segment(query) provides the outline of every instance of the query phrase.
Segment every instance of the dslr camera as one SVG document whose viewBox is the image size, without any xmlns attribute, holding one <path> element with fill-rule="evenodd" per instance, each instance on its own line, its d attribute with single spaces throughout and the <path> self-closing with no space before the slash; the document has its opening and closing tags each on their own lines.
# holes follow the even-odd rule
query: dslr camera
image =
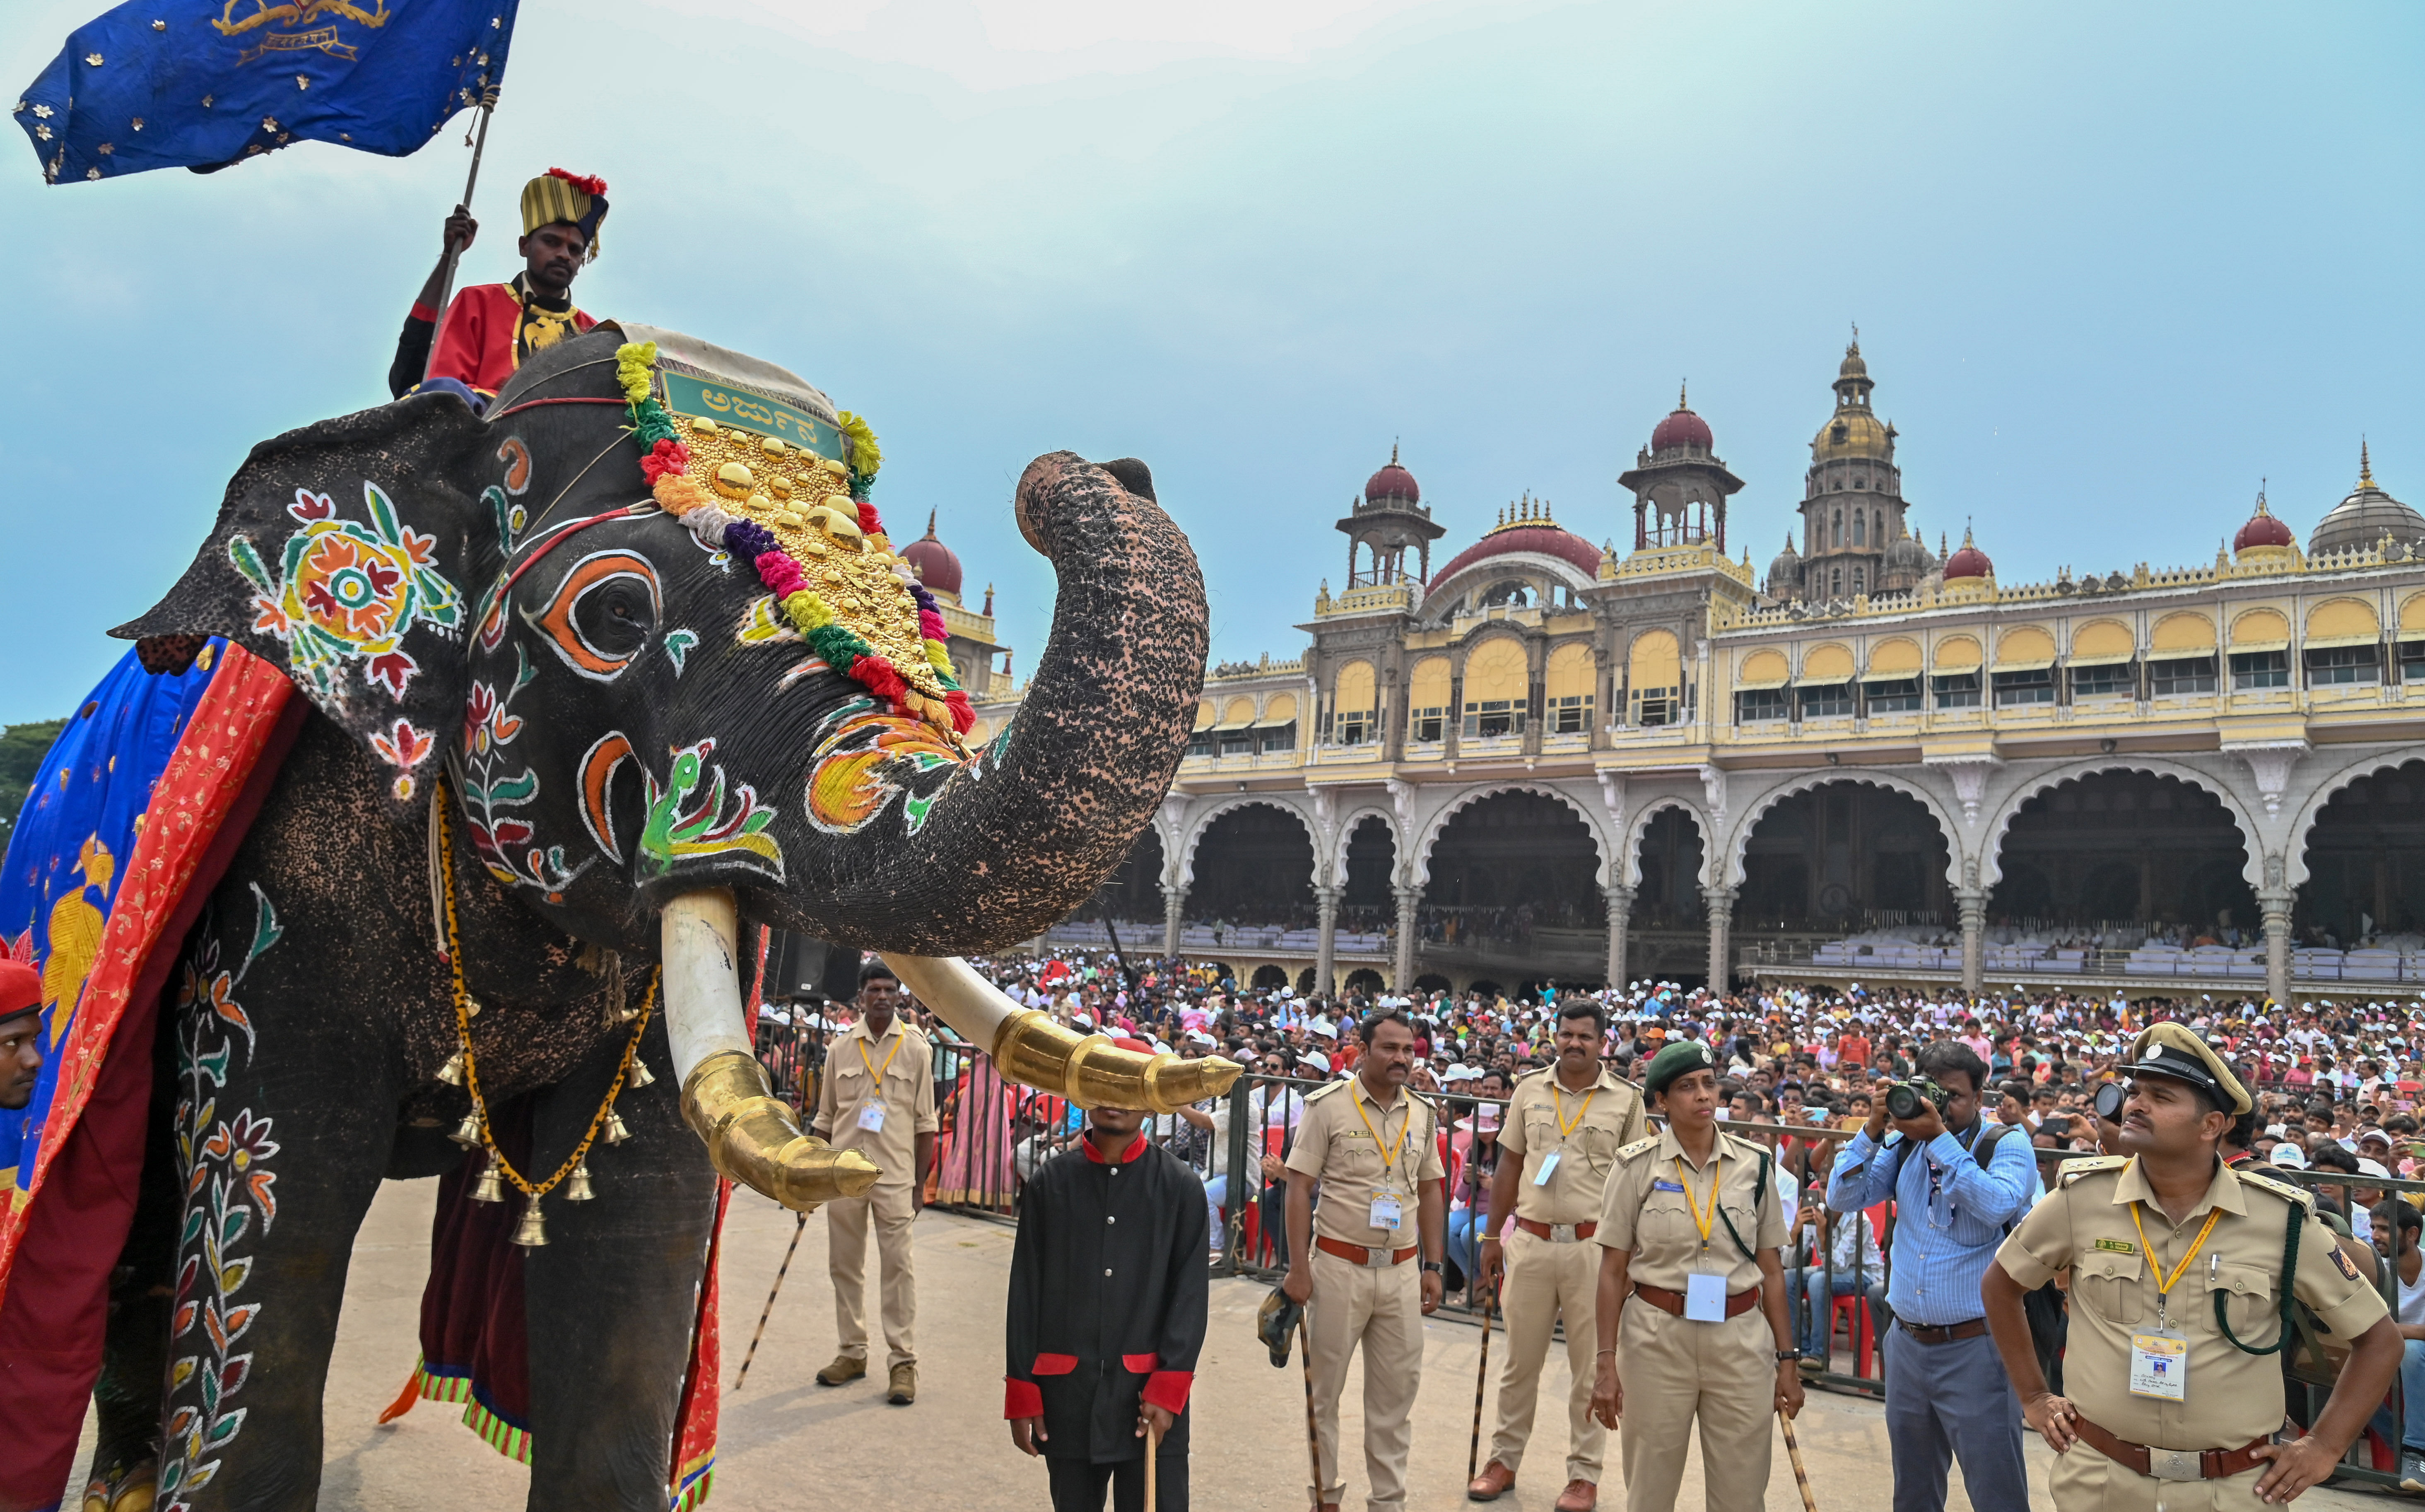
<svg viewBox="0 0 2425 1512">
<path fill-rule="evenodd" d="M 1917 1077 L 1910 1080 L 1889 1084 L 1884 1094 L 1885 1106 L 1890 1117 L 1897 1119 L 1908 1119 L 1916 1117 L 1924 1102 L 1934 1105 L 1942 1118 L 1953 1094 L 1930 1078 Z"/>
</svg>

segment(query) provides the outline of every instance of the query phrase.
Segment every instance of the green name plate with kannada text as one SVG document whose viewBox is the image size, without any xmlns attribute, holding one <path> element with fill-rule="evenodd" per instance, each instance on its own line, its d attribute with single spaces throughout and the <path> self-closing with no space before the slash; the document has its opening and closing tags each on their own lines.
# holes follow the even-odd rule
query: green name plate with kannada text
<svg viewBox="0 0 2425 1512">
<path fill-rule="evenodd" d="M 835 427 L 805 410 L 758 394 L 669 371 L 661 371 L 667 408 L 683 415 L 707 419 L 782 440 L 824 458 L 848 462 L 846 440 Z"/>
</svg>

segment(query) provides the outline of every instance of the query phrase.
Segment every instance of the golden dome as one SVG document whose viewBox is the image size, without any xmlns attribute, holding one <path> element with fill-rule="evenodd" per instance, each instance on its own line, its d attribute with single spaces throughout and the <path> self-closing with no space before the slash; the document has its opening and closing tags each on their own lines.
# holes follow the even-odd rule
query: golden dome
<svg viewBox="0 0 2425 1512">
<path fill-rule="evenodd" d="M 1887 460 L 1891 457 L 1891 436 L 1888 426 L 1867 410 L 1850 405 L 1839 408 L 1815 437 L 1812 445 L 1814 461 L 1860 458 Z"/>
</svg>

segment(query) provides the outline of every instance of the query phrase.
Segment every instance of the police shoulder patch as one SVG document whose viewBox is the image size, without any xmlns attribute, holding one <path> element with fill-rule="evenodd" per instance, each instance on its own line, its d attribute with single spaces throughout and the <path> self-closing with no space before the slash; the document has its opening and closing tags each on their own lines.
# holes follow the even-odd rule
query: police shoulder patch
<svg viewBox="0 0 2425 1512">
<path fill-rule="evenodd" d="M 1349 1080 L 1337 1080 L 1330 1082 L 1306 1096 L 1306 1102 L 1309 1103 L 1332 1096 L 1352 1084 Z"/>
<path fill-rule="evenodd" d="M 2062 1164 L 2059 1172 L 2059 1181 L 2067 1187 L 2084 1177 L 2103 1173 L 2117 1173 L 2128 1165 L 2129 1157 L 2104 1155 L 2069 1160 Z"/>
<path fill-rule="evenodd" d="M 1660 1141 L 1659 1136 L 1653 1135 L 1636 1141 L 1621 1148 L 1617 1153 L 1619 1159 L 1630 1161 L 1656 1148 Z"/>
<path fill-rule="evenodd" d="M 2250 1170 L 2244 1167 L 2234 1167 L 2234 1173 L 2244 1185 L 2259 1189 L 2309 1211 L 2314 1211 L 2314 1198 L 2312 1193 L 2266 1172 Z"/>
<path fill-rule="evenodd" d="M 2341 1247 L 2337 1244 L 2330 1247 L 2328 1253 L 2337 1269 L 2350 1281 L 2361 1281 L 2363 1278 L 2354 1263 Z"/>
</svg>

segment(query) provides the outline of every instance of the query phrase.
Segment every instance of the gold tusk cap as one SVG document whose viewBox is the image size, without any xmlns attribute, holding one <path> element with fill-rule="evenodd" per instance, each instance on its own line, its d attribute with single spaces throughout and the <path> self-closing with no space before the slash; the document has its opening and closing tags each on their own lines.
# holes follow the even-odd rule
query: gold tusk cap
<svg viewBox="0 0 2425 1512">
<path fill-rule="evenodd" d="M 1002 1074 L 1009 1080 L 1065 1097 L 1081 1107 L 1114 1106 L 1164 1115 L 1227 1092 L 1245 1068 L 1223 1057 L 1208 1056 L 1190 1061 L 1165 1052 L 1148 1054 L 1120 1049 L 1105 1035 L 1082 1036 L 1058 1024 L 1041 1010 L 1028 1009 L 1004 1021 L 990 1052 Z"/>
<path fill-rule="evenodd" d="M 684 1081 L 682 1099 L 683 1118 L 707 1146 L 712 1164 L 722 1174 L 792 1209 L 806 1213 L 829 1200 L 867 1194 L 882 1172 L 857 1150 L 839 1150 L 799 1130 L 791 1107 L 773 1097 L 764 1069 L 750 1054 L 726 1049 L 702 1060 Z"/>
</svg>

